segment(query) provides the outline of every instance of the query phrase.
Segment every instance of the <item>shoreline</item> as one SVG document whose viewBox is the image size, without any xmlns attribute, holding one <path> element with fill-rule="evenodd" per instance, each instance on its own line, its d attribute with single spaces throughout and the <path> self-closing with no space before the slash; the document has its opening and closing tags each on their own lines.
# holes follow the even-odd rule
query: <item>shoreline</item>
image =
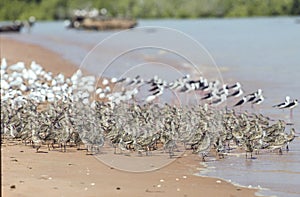
<svg viewBox="0 0 300 197">
<path fill-rule="evenodd" d="M 106 165 L 98 161 L 95 157 L 87 156 L 81 151 L 77 151 L 71 148 L 67 148 L 67 153 L 63 153 L 56 150 L 43 154 L 37 154 L 34 149 L 29 146 L 20 145 L 13 143 L 13 145 L 5 144 L 1 144 L 2 160 L 2 192 L 3 196 L 40 196 L 40 192 L 44 192 L 45 196 L 62 195 L 68 196 L 73 195 L 95 196 L 100 194 L 106 196 L 172 196 L 254 196 L 257 190 L 234 186 L 226 181 L 216 182 L 221 179 L 203 177 L 194 175 L 199 172 L 199 168 L 204 168 L 200 163 L 200 158 L 196 155 L 188 154 L 175 160 L 166 166 L 155 171 L 139 173 L 132 173 L 113 169 Z M 46 70 L 56 74 L 60 72 L 68 76 L 78 69 L 77 66 L 60 57 L 57 53 L 32 44 L 27 44 L 7 38 L 0 37 L 1 49 L 0 58 L 5 57 L 9 65 L 22 61 L 28 66 L 33 60 L 42 65 Z M 40 150 L 45 151 L 46 147 L 43 146 Z M 15 189 L 11 188 L 15 184 Z"/>
</svg>

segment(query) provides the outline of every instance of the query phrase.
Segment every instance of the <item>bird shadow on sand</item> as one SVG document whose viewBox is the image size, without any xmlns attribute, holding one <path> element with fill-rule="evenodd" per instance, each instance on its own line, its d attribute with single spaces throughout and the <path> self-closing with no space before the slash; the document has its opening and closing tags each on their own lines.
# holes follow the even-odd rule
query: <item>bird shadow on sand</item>
<svg viewBox="0 0 300 197">
<path fill-rule="evenodd" d="M 38 153 L 49 153 L 46 151 L 37 151 L 39 152 L 35 152 Z"/>
<path fill-rule="evenodd" d="M 248 161 L 255 160 L 257 159 L 257 157 L 253 157 L 253 156 L 245 159 Z"/>
</svg>

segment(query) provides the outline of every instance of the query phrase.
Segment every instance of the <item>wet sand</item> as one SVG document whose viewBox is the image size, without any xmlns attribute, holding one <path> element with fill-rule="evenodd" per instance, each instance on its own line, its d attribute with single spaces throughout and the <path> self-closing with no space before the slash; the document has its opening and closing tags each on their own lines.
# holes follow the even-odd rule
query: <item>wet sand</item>
<svg viewBox="0 0 300 197">
<path fill-rule="evenodd" d="M 25 146 L 20 142 L 4 140 L 1 145 L 2 165 L 1 171 L 2 187 L 2 196 L 77 196 L 254 196 L 256 191 L 235 186 L 229 183 L 212 178 L 205 178 L 193 175 L 204 167 L 200 165 L 201 159 L 196 155 L 192 154 L 188 151 L 172 162 L 168 165 L 155 171 L 138 173 L 121 171 L 113 168 L 102 163 L 95 157 L 90 155 L 86 155 L 84 151 L 78 151 L 73 148 L 68 148 L 66 153 L 59 152 L 59 149 L 48 151 L 44 145 L 41 149 L 42 153 L 35 153 L 35 149 L 30 146 Z M 68 76 L 76 70 L 76 66 L 63 59 L 57 54 L 50 51 L 34 45 L 21 43 L 16 41 L 4 38 L 0 38 L 1 48 L 1 58 L 6 57 L 9 64 L 15 63 L 22 60 L 28 64 L 33 60 L 40 64 L 47 70 L 55 74 L 61 72 Z M 122 166 L 130 165 L 124 159 Z M 112 160 L 115 155 L 111 154 Z M 154 160 L 159 158 L 153 157 Z"/>
</svg>

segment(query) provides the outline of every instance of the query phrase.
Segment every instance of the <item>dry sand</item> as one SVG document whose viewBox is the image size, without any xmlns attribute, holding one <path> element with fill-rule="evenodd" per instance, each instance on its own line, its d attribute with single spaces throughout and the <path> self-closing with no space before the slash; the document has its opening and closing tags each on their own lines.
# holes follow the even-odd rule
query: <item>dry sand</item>
<svg viewBox="0 0 300 197">
<path fill-rule="evenodd" d="M 189 196 L 254 196 L 256 191 L 249 189 L 238 187 L 224 181 L 212 178 L 205 178 L 192 175 L 198 172 L 201 167 L 199 157 L 188 152 L 183 154 L 168 165 L 155 171 L 138 173 L 121 171 L 106 165 L 101 162 L 95 157 L 90 155 L 86 155 L 84 151 L 78 151 L 73 148 L 68 148 L 66 153 L 63 153 L 58 150 L 47 151 L 46 147 L 41 148 L 42 153 L 35 153 L 35 149 L 30 146 L 25 146 L 19 142 L 3 140 L 1 147 L 1 170 L 2 196 L 8 197 L 13 196 L 94 196 Z M 66 75 L 70 75 L 76 70 L 76 66 L 63 59 L 57 54 L 36 45 L 26 44 L 5 38 L 0 37 L 1 51 L 1 58 L 5 56 L 10 64 L 22 61 L 29 63 L 33 60 L 42 65 L 45 69 L 54 73 L 62 72 Z M 159 158 L 151 156 L 144 156 L 146 160 L 150 157 L 154 160 Z M 124 165 L 128 165 L 127 161 L 124 159 Z M 115 155 L 111 154 L 112 160 Z"/>
<path fill-rule="evenodd" d="M 50 51 L 44 48 L 35 45 L 22 43 L 11 39 L 5 38 L 0 36 L 0 56 L 1 58 L 5 57 L 9 65 L 16 63 L 20 61 L 24 62 L 28 67 L 33 60 L 37 63 L 43 66 L 46 70 L 51 72 L 54 74 L 63 73 L 68 76 L 72 75 L 78 68 L 74 65 L 68 61 L 62 58 L 57 54 Z"/>
</svg>

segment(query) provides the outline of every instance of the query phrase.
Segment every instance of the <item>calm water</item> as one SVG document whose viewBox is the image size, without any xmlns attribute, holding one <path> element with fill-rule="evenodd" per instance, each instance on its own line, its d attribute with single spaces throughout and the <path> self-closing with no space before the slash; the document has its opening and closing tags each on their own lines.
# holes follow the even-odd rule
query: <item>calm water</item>
<svg viewBox="0 0 300 197">
<path fill-rule="evenodd" d="M 101 32 L 66 30 L 61 22 L 51 22 L 37 23 L 30 33 L 24 31 L 20 34 L 5 34 L 1 35 L 44 46 L 59 53 L 65 58 L 95 73 L 111 76 L 132 75 L 142 72 L 146 78 L 158 72 L 160 76 L 170 79 L 178 77 L 181 72 L 202 72 L 206 76 L 223 80 L 228 83 L 238 81 L 242 83 L 245 91 L 249 93 L 259 88 L 263 89 L 266 99 L 259 111 L 264 114 L 279 119 L 283 119 L 289 122 L 293 121 L 298 135 L 300 131 L 300 106 L 294 110 L 294 119 L 290 120 L 288 111 L 280 111 L 270 107 L 284 100 L 286 95 L 300 99 L 300 38 L 300 25 L 295 22 L 295 18 L 252 18 L 250 19 L 217 19 L 195 20 L 139 20 L 139 28 L 121 33 L 114 31 Z M 264 153 L 251 160 L 245 160 L 243 156 L 231 156 L 223 160 L 206 162 L 209 171 L 199 172 L 202 175 L 219 177 L 246 186 L 269 188 L 260 192 L 266 195 L 289 196 L 300 196 L 300 141 L 299 137 L 290 145 L 291 151 L 280 156 L 274 153 Z M 182 34 L 172 29 L 178 30 L 188 35 Z M 190 65 L 197 64 L 197 69 Z M 218 69 L 222 72 L 221 76 Z M 215 63 L 218 67 L 216 70 Z"/>
</svg>

